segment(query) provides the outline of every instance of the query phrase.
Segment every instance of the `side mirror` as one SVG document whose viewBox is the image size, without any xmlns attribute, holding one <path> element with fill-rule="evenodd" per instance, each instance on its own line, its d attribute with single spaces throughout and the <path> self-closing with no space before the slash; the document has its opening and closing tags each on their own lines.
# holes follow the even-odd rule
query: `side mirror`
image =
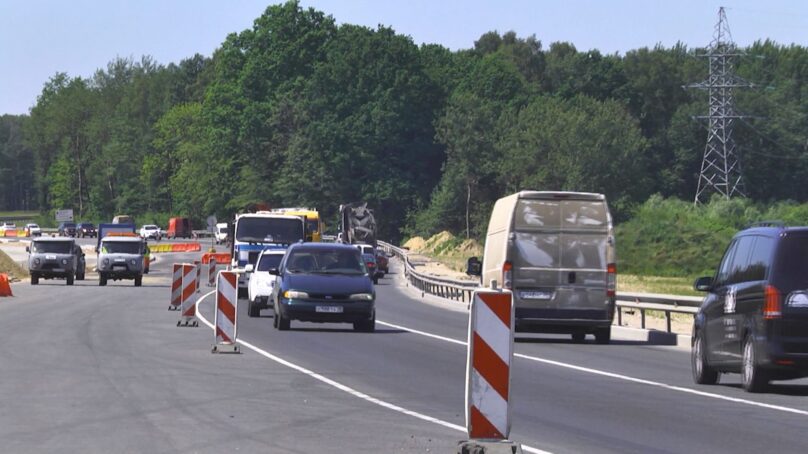
<svg viewBox="0 0 808 454">
<path fill-rule="evenodd" d="M 268 271 L 269 274 L 271 275 L 278 276 L 280 273 L 278 268 L 270 268 Z"/>
<path fill-rule="evenodd" d="M 481 276 L 482 270 L 482 262 L 476 257 L 470 257 L 467 262 L 467 267 L 466 274 L 472 276 Z"/>
<path fill-rule="evenodd" d="M 245 267 L 245 271 L 246 273 L 250 273 L 254 272 L 254 268 L 255 269 L 253 264 L 247 264 Z"/>
<path fill-rule="evenodd" d="M 694 290 L 706 292 L 711 290 L 713 286 L 713 278 L 709 276 L 699 277 L 694 283 Z"/>
</svg>

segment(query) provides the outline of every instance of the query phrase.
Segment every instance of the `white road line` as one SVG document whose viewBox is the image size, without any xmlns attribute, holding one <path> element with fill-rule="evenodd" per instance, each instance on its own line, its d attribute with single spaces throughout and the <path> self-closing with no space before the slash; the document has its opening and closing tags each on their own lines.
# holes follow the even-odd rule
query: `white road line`
<svg viewBox="0 0 808 454">
<path fill-rule="evenodd" d="M 533 361 L 587 373 L 608 377 L 640 384 L 706 397 L 789 413 L 808 416 L 808 411 L 777 405 L 770 404 L 716 394 L 683 387 L 666 384 L 615 373 L 579 366 L 572 364 L 516 353 L 513 356 Z M 466 342 L 421 331 L 377 320 L 376 323 L 389 327 L 440 340 L 460 345 L 467 346 Z"/>
<path fill-rule="evenodd" d="M 248 342 L 237 338 L 237 342 L 264 357 L 308 376 L 361 399 L 394 411 L 461 432 L 466 433 L 466 428 L 446 421 L 413 411 L 368 395 L 310 370 L 267 352 L 256 346 Z M 207 297 L 217 292 L 213 290 L 201 296 L 196 302 L 196 313 L 201 322 L 210 328 L 215 330 L 215 326 L 200 314 L 199 309 L 200 303 Z M 552 454 L 546 451 L 523 445 L 522 447 L 523 451 L 535 454 Z"/>
</svg>

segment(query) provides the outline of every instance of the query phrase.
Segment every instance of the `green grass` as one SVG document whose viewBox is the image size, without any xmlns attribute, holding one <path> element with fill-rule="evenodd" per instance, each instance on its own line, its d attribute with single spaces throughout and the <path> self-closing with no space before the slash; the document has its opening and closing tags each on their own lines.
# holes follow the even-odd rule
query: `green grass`
<svg viewBox="0 0 808 454">
<path fill-rule="evenodd" d="M 36 211 L 0 211 L 0 217 L 9 217 L 29 219 L 33 219 L 39 216 L 40 213 Z"/>
<path fill-rule="evenodd" d="M 21 279 L 29 277 L 28 271 L 15 262 L 4 252 L 0 249 L 0 273 L 7 273 L 9 276 L 9 278 L 14 278 Z"/>
<path fill-rule="evenodd" d="M 692 286 L 695 279 L 676 277 L 644 276 L 618 273 L 617 278 L 617 289 L 619 292 L 642 293 L 652 293 L 676 295 L 687 296 L 703 296 L 703 293 L 695 291 Z"/>
</svg>

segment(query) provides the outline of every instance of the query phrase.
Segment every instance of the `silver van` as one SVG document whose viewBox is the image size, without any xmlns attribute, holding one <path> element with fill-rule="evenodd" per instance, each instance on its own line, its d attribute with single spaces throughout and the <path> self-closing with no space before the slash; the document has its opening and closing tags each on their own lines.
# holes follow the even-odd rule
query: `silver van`
<svg viewBox="0 0 808 454">
<path fill-rule="evenodd" d="M 517 331 L 528 332 L 571 333 L 573 341 L 582 342 L 587 334 L 594 334 L 598 343 L 609 343 L 615 304 L 616 273 L 614 236 L 611 217 L 605 196 L 601 194 L 572 192 L 522 191 L 497 200 L 492 212 L 487 232 L 482 263 L 476 258 L 470 258 L 468 274 L 481 275 L 483 285 L 487 286 L 495 279 L 500 287 L 513 290 L 515 307 L 515 325 Z"/>
</svg>

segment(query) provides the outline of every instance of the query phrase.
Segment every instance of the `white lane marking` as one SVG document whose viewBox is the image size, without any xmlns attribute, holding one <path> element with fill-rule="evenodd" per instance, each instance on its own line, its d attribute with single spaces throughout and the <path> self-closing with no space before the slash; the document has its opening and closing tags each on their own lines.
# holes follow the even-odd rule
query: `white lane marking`
<svg viewBox="0 0 808 454">
<path fill-rule="evenodd" d="M 808 411 L 777 405 L 770 404 L 716 394 L 697 390 L 633 377 L 629 376 L 575 365 L 518 353 L 513 356 L 533 361 L 588 373 L 617 379 L 650 386 L 706 397 L 789 413 L 808 416 Z M 460 345 L 467 346 L 466 342 L 421 331 L 377 320 L 376 323 L 393 328 Z"/>
<path fill-rule="evenodd" d="M 446 421 L 413 411 L 368 395 L 303 367 L 290 362 L 263 350 L 241 339 L 236 339 L 238 343 L 269 359 L 331 386 L 347 393 L 353 396 L 394 411 L 461 432 L 466 433 L 466 428 Z M 215 326 L 200 314 L 199 307 L 200 303 L 207 297 L 217 292 L 213 290 L 201 296 L 196 302 L 196 315 L 202 323 L 210 328 L 215 330 Z M 524 445 L 522 445 L 523 451 L 529 452 L 535 454 L 551 454 L 550 452 Z"/>
</svg>

